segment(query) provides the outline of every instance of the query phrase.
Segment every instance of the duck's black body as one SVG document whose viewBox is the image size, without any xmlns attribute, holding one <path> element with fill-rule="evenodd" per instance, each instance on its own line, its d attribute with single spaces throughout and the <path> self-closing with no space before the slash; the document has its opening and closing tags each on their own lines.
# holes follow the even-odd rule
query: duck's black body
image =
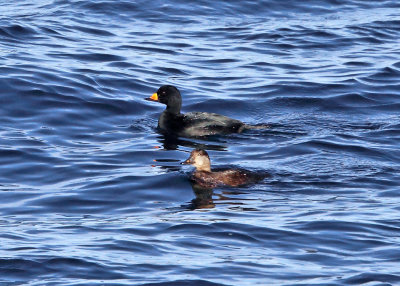
<svg viewBox="0 0 400 286">
<path fill-rule="evenodd" d="M 152 95 L 148 100 L 159 102 L 167 105 L 165 111 L 160 115 L 158 123 L 158 128 L 163 132 L 185 137 L 193 137 L 214 135 L 219 134 L 240 133 L 245 129 L 247 125 L 240 121 L 219 114 L 203 112 L 190 112 L 182 115 L 181 111 L 182 99 L 179 91 L 175 86 L 166 85 L 159 88 L 157 92 Z"/>
<path fill-rule="evenodd" d="M 239 133 L 243 130 L 244 124 L 240 121 L 221 115 L 213 113 L 201 112 L 191 112 L 183 114 L 182 113 L 176 114 L 171 113 L 166 110 L 159 116 L 158 127 L 159 129 L 167 133 L 175 134 L 179 136 L 188 137 L 192 137 L 207 136 L 219 134 Z"/>
</svg>

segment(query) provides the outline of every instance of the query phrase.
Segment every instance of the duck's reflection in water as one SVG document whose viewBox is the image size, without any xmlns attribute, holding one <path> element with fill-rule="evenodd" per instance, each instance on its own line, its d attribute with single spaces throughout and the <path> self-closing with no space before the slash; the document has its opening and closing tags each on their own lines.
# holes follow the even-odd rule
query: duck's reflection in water
<svg viewBox="0 0 400 286">
<path fill-rule="evenodd" d="M 192 148 L 201 148 L 211 150 L 224 151 L 228 148 L 225 141 L 218 140 L 212 141 L 216 144 L 205 142 L 200 139 L 195 139 L 191 140 L 187 139 L 183 139 L 177 136 L 173 135 L 161 134 L 157 140 L 162 146 L 156 146 L 155 148 L 166 150 L 178 150 L 186 153 L 188 152 L 179 148 L 180 146 Z M 180 171 L 181 167 L 174 164 L 181 161 L 174 158 L 163 158 L 156 158 L 152 160 L 158 164 L 153 164 L 152 167 L 157 167 L 164 170 L 168 172 L 173 171 Z M 173 165 L 168 164 L 173 162 Z M 172 155 L 175 153 L 171 153 L 171 157 Z"/>
<path fill-rule="evenodd" d="M 183 207 L 188 210 L 205 209 L 210 209 L 214 208 L 219 204 L 225 204 L 235 208 L 245 206 L 248 199 L 241 198 L 235 197 L 247 193 L 239 191 L 224 191 L 220 193 L 214 193 L 213 188 L 205 188 L 204 186 L 194 183 L 196 182 L 191 182 L 192 189 L 195 196 L 188 205 L 184 205 Z"/>
<path fill-rule="evenodd" d="M 190 210 L 199 209 L 207 209 L 214 208 L 215 204 L 213 200 L 213 189 L 209 188 L 205 188 L 199 185 L 192 182 L 191 181 L 192 188 L 195 195 L 195 197 L 187 207 L 187 209 L 192 209 Z"/>
<path fill-rule="evenodd" d="M 156 140 L 162 145 L 163 149 L 168 150 L 178 150 L 180 146 L 191 148 L 198 148 L 210 150 L 222 151 L 226 151 L 228 147 L 227 142 L 222 140 L 222 139 L 217 137 L 213 138 L 209 137 L 207 138 L 202 138 L 184 139 L 175 135 L 167 134 L 161 134 Z M 205 142 L 204 139 L 208 139 Z"/>
</svg>

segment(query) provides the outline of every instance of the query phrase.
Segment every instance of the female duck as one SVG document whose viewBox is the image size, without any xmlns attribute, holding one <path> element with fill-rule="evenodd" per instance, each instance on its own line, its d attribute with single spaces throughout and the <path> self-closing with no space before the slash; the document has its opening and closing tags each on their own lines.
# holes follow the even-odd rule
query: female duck
<svg viewBox="0 0 400 286">
<path fill-rule="evenodd" d="M 251 183 L 254 183 L 268 176 L 267 174 L 260 174 L 252 172 L 247 170 L 241 169 L 221 169 L 212 171 L 210 159 L 208 154 L 205 150 L 199 149 L 194 149 L 191 153 L 189 158 L 180 164 L 190 164 L 195 166 L 196 168 L 195 172 L 191 175 L 191 180 L 200 185 L 206 188 L 211 188 L 224 185 L 235 187 Z"/>
<path fill-rule="evenodd" d="M 159 88 L 157 92 L 153 94 L 150 98 L 145 98 L 148 100 L 166 104 L 166 110 L 159 116 L 158 127 L 163 131 L 185 137 L 198 137 L 219 134 L 239 133 L 246 129 L 260 129 L 261 126 L 250 126 L 242 122 L 219 114 L 203 112 L 191 112 L 184 114 L 181 113 L 182 100 L 180 92 L 176 87 L 169 85 L 164 85 Z M 267 128 L 265 126 L 261 128 Z"/>
</svg>

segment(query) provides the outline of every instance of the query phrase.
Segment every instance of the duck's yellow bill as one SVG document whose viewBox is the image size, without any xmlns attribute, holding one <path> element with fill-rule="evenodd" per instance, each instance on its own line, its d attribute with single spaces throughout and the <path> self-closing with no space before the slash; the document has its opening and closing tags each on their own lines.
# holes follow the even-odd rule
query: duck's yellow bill
<svg viewBox="0 0 400 286">
<path fill-rule="evenodd" d="M 157 93 L 156 93 L 152 94 L 152 96 L 148 99 L 154 101 L 158 101 L 158 97 Z"/>
</svg>

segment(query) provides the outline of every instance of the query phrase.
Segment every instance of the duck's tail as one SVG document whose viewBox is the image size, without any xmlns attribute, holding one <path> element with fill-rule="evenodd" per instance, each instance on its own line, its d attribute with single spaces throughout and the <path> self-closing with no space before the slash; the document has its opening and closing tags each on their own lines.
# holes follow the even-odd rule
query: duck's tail
<svg viewBox="0 0 400 286">
<path fill-rule="evenodd" d="M 245 130 L 260 130 L 267 129 L 271 128 L 271 126 L 267 124 L 264 124 L 252 125 L 245 124 L 241 126 L 238 131 L 240 133 L 244 131 Z"/>
</svg>

